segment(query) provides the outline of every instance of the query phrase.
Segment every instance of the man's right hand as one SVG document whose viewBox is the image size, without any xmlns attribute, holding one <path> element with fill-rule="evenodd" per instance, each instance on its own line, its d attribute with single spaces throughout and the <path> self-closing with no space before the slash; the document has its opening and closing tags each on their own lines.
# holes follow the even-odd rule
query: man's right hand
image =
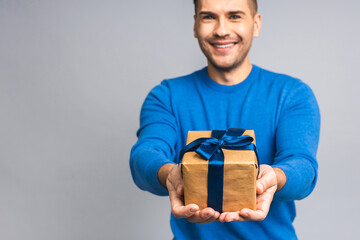
<svg viewBox="0 0 360 240">
<path fill-rule="evenodd" d="M 180 165 L 170 164 L 171 163 L 163 165 L 158 172 L 158 177 L 161 183 L 166 186 L 169 192 L 169 196 L 171 204 L 171 208 L 173 215 L 177 218 L 187 218 L 187 220 L 191 222 L 195 222 L 201 224 L 209 223 L 219 218 L 220 213 L 216 211 L 211 208 L 206 208 L 202 210 L 199 210 L 199 207 L 195 204 L 184 205 L 183 197 L 184 193 L 184 188 Z"/>
</svg>

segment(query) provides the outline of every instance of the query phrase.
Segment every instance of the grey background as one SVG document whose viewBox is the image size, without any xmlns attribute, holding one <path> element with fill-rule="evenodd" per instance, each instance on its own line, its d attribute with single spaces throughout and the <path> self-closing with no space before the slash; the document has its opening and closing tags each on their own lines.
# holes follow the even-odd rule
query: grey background
<svg viewBox="0 0 360 240">
<path fill-rule="evenodd" d="M 85 1 L 0 0 L 0 239 L 9 240 L 32 239 L 170 239 L 172 235 L 169 226 L 169 203 L 167 198 L 154 196 L 137 188 L 132 181 L 128 165 L 129 152 L 136 139 L 140 107 L 147 93 L 163 79 L 186 74 L 205 66 L 206 62 L 193 36 L 193 6 L 191 0 Z M 359 103 L 359 47 L 360 37 L 358 26 L 359 1 L 351 0 L 259 1 L 263 24 L 261 36 L 255 40 L 251 54 L 252 62 L 267 69 L 299 77 L 311 86 L 317 96 L 322 116 L 322 125 L 318 159 L 320 165 L 318 185 L 312 195 L 303 201 L 297 202 L 298 214 L 295 223 L 299 239 L 350 239 L 360 234 L 358 222 L 360 196 L 359 191 Z"/>
</svg>

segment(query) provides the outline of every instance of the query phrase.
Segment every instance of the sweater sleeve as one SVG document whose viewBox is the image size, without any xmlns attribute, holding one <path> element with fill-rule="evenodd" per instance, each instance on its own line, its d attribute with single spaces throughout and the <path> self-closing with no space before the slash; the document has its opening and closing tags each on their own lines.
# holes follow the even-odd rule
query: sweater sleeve
<svg viewBox="0 0 360 240">
<path fill-rule="evenodd" d="M 302 83 L 287 96 L 279 121 L 276 131 L 276 153 L 273 167 L 277 167 L 281 169 L 285 172 L 287 178 L 285 186 L 278 192 L 274 195 L 274 201 L 284 201 L 299 200 L 304 198 L 310 194 L 314 188 L 317 180 L 317 174 L 318 166 L 316 158 L 316 154 L 318 145 L 320 128 L 320 115 L 318 105 L 315 97 L 312 91 L 305 83 Z"/>
<path fill-rule="evenodd" d="M 138 140 L 131 150 L 130 159 L 130 167 L 132 176 L 135 183 L 140 189 L 150 192 L 154 194 L 163 196 L 168 195 L 168 190 L 158 181 L 157 173 L 160 167 L 167 163 L 175 163 L 175 146 L 178 133 L 176 120 L 172 112 L 171 107 L 170 95 L 169 88 L 166 81 L 163 81 L 162 84 L 156 87 L 150 92 L 145 100 L 141 110 L 140 119 L 140 127 L 137 132 Z"/>
</svg>

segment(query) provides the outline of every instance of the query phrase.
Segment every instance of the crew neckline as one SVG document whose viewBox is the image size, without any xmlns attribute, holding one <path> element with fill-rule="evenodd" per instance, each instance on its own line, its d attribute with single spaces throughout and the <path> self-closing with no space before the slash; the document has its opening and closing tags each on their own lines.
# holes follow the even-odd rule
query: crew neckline
<svg viewBox="0 0 360 240">
<path fill-rule="evenodd" d="M 220 84 L 216 82 L 212 79 L 209 76 L 207 72 L 207 67 L 205 67 L 199 71 L 198 72 L 198 78 L 200 82 L 201 82 L 208 87 L 214 90 L 219 92 L 230 93 L 235 92 L 243 88 L 255 79 L 260 69 L 259 67 L 253 64 L 252 67 L 251 71 L 247 77 L 241 82 L 237 84 L 233 85 L 226 85 Z"/>
</svg>

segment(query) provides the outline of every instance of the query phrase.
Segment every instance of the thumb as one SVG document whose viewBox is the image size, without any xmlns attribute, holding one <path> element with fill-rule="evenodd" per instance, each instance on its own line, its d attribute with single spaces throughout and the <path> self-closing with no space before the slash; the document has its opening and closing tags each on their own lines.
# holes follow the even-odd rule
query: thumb
<svg viewBox="0 0 360 240">
<path fill-rule="evenodd" d="M 184 194 L 184 188 L 183 181 L 179 181 L 176 186 L 175 189 L 177 194 L 180 196 Z"/>
<path fill-rule="evenodd" d="M 264 188 L 262 183 L 258 180 L 256 186 L 256 190 L 257 194 L 262 194 L 264 192 Z"/>
<path fill-rule="evenodd" d="M 276 186 L 277 184 L 276 176 L 275 172 L 272 167 L 271 167 L 267 165 L 266 167 L 264 166 L 262 167 L 262 171 L 260 175 L 259 175 L 260 177 L 257 182 L 257 193 L 260 194 L 261 194 L 271 187 Z"/>
<path fill-rule="evenodd" d="M 177 165 L 175 166 L 174 166 L 170 173 L 168 177 L 169 182 L 172 186 L 172 188 L 175 192 L 176 194 L 180 196 L 183 195 L 183 182 L 180 169 Z"/>
</svg>

